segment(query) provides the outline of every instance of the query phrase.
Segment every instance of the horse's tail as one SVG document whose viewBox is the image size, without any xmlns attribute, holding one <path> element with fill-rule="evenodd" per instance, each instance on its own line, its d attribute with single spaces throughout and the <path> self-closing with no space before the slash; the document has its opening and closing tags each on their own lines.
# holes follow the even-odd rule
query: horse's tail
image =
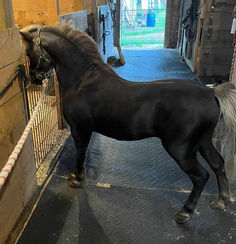
<svg viewBox="0 0 236 244">
<path fill-rule="evenodd" d="M 217 98 L 219 102 L 220 107 L 220 111 L 221 111 L 219 120 L 215 130 L 213 138 L 213 142 L 215 146 L 225 160 L 225 166 L 227 177 L 230 179 L 236 179 L 236 146 L 235 142 L 236 138 L 236 89 L 232 83 L 225 83 L 214 88 L 214 93 Z"/>
</svg>

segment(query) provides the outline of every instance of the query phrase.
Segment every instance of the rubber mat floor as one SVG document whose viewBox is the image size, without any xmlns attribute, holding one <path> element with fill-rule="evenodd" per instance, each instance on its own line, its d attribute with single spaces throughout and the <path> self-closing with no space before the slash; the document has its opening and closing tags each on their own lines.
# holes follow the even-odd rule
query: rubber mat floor
<svg viewBox="0 0 236 244">
<path fill-rule="evenodd" d="M 93 133 L 87 153 L 86 162 L 86 181 L 83 189 L 72 189 L 67 184 L 68 173 L 76 166 L 74 141 L 70 138 L 65 146 L 54 172 L 41 198 L 18 243 L 49 243 L 116 244 L 128 243 L 132 244 L 179 243 L 236 243 L 236 203 L 232 202 L 224 211 L 214 211 L 208 206 L 209 201 L 215 198 L 217 193 L 216 180 L 208 166 L 199 155 L 199 159 L 211 174 L 210 180 L 206 186 L 198 205 L 198 211 L 189 223 L 182 225 L 175 224 L 174 216 L 187 198 L 192 186 L 188 178 L 164 150 L 159 139 L 153 138 L 131 142 L 119 141 L 108 138 L 97 133 Z M 176 51 L 172 50 L 148 50 L 142 51 L 124 50 L 127 65 L 115 69 L 121 76 L 130 80 L 150 80 L 170 78 L 186 78 L 196 82 L 200 82 L 180 59 Z M 236 183 L 231 182 L 231 190 L 234 198 L 236 195 Z"/>
</svg>

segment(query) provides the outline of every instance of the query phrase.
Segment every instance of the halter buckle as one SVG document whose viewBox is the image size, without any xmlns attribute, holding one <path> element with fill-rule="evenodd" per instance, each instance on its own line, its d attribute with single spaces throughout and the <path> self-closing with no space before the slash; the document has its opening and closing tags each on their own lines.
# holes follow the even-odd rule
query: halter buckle
<svg viewBox="0 0 236 244">
<path fill-rule="evenodd" d="M 40 39 L 40 37 L 37 37 L 36 41 L 36 45 L 39 46 L 41 42 Z"/>
</svg>

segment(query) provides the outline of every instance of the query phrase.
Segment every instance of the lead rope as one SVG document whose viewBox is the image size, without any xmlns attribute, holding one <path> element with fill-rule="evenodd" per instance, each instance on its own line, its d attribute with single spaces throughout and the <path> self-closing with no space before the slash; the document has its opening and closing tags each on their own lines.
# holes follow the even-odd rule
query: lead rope
<svg viewBox="0 0 236 244">
<path fill-rule="evenodd" d="M 41 96 L 39 100 L 29 121 L 21 137 L 18 142 L 13 151 L 9 157 L 7 162 L 0 172 L 0 192 L 7 178 L 15 164 L 16 161 L 20 153 L 25 142 L 32 127 L 35 119 L 38 114 L 40 107 L 46 95 L 46 90 L 48 83 L 48 79 L 44 79 L 42 82 L 42 91 Z"/>
</svg>

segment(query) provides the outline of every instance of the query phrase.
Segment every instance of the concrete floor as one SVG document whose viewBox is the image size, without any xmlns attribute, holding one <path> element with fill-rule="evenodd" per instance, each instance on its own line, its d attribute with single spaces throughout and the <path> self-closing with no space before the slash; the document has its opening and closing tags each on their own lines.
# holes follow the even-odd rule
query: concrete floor
<svg viewBox="0 0 236 244">
<path fill-rule="evenodd" d="M 175 213 L 181 208 L 191 189 L 191 184 L 187 176 L 179 169 L 177 165 L 163 149 L 159 139 L 153 138 L 133 142 L 117 141 L 94 133 L 90 142 L 86 160 L 86 172 L 87 178 L 84 188 L 79 190 L 68 187 L 66 178 L 69 172 L 75 167 L 75 150 L 72 138 L 66 144 L 53 175 L 40 200 L 18 243 L 51 243 L 64 243 L 101 244 L 115 243 L 119 244 L 128 243 L 142 244 L 166 243 L 236 243 L 236 204 L 232 203 L 225 211 L 214 211 L 208 206 L 208 202 L 216 197 L 217 192 L 216 181 L 209 168 L 200 157 L 202 164 L 211 172 L 211 177 L 199 202 L 198 209 L 199 213 L 194 216 L 190 223 L 183 225 L 177 225 L 174 220 Z M 194 82 L 200 82 L 180 59 L 176 51 L 172 50 L 148 50 L 142 51 L 124 50 L 127 65 L 115 69 L 125 79 L 140 81 L 170 78 L 186 78 Z M 236 185 L 232 183 L 231 187 L 234 198 L 236 194 Z M 97 182 L 111 184 L 106 187 L 96 186 Z"/>
</svg>

